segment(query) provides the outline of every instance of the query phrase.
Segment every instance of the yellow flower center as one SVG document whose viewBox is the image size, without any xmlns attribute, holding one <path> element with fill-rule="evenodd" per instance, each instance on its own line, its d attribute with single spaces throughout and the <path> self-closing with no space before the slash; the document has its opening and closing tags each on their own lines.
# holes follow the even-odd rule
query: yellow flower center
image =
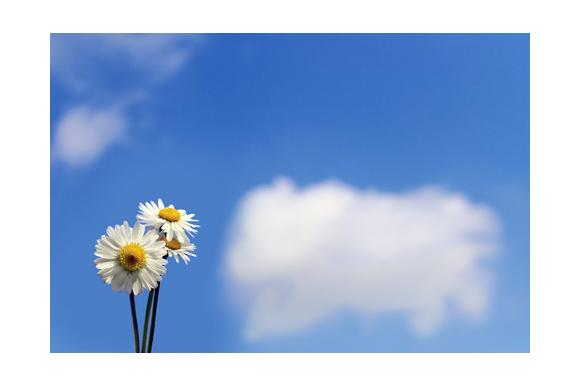
<svg viewBox="0 0 580 387">
<path fill-rule="evenodd" d="M 181 244 L 177 239 L 173 239 L 168 241 L 166 239 L 165 241 L 166 247 L 173 250 L 178 250 L 181 248 Z"/>
<path fill-rule="evenodd" d="M 135 271 L 140 269 L 144 267 L 146 263 L 147 258 L 146 257 L 145 251 L 142 247 L 135 243 L 131 243 L 124 246 L 120 249 L 118 256 L 118 260 L 122 267 L 129 271 Z"/>
<path fill-rule="evenodd" d="M 179 212 L 176 209 L 172 208 L 164 208 L 159 211 L 159 217 L 171 222 L 175 222 L 179 221 L 181 217 Z"/>
</svg>

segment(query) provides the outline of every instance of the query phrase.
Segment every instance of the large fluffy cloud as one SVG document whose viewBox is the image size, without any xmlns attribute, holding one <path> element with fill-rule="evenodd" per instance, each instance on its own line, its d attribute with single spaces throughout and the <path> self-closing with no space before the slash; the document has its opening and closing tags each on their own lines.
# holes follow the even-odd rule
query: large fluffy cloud
<svg viewBox="0 0 580 387">
<path fill-rule="evenodd" d="M 421 334 L 428 334 L 437 328 L 452 311 L 477 319 L 484 314 L 490 293 L 490 276 L 484 260 L 495 252 L 499 226 L 493 212 L 485 206 L 473 203 L 461 194 L 434 187 L 427 187 L 403 194 L 357 189 L 337 181 L 329 181 L 299 189 L 288 179 L 280 178 L 270 185 L 256 188 L 245 195 L 238 208 L 226 254 L 226 272 L 247 319 L 245 336 L 250 340 L 302 331 L 340 311 L 349 311 L 365 315 L 381 315 L 387 313 L 401 313 L 407 316 L 413 330 Z"/>
</svg>

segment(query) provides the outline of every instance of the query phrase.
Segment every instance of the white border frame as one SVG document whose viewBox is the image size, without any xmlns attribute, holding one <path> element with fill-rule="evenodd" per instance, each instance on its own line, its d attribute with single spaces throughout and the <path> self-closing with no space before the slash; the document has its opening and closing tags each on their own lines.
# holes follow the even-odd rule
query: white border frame
<svg viewBox="0 0 580 387">
<path fill-rule="evenodd" d="M 204 385 L 294 385 L 413 385 L 480 386 L 537 383 L 577 384 L 580 379 L 576 370 L 580 320 L 578 273 L 580 259 L 577 250 L 580 187 L 575 166 L 579 165 L 578 75 L 579 67 L 577 13 L 572 7 L 573 1 L 554 1 L 543 7 L 528 1 L 403 1 L 395 3 L 361 0 L 356 2 L 270 1 L 125 1 L 80 2 L 55 0 L 0 5 L 0 19 L 2 56 L 0 78 L 2 149 L 0 153 L 4 186 L 2 231 L 9 250 L 4 255 L 3 287 L 0 348 L 6 356 L 1 377 L 21 384 L 54 382 L 61 386 L 85 386 L 136 383 L 182 383 Z M 531 354 L 224 354 L 82 355 L 49 353 L 49 227 L 50 223 L 49 178 L 49 32 L 531 32 Z M 34 240 L 34 252 L 23 253 L 30 240 Z M 32 223 L 34 231 L 26 233 Z"/>
</svg>

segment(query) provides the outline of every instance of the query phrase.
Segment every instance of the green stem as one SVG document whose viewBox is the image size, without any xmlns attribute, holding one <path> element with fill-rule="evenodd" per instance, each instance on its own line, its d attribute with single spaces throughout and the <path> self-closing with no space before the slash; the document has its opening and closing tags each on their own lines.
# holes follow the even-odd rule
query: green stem
<svg viewBox="0 0 580 387">
<path fill-rule="evenodd" d="M 135 352 L 138 353 L 140 352 L 139 347 L 139 331 L 136 313 L 135 303 L 135 299 L 132 290 L 129 296 L 131 308 L 131 312 L 133 325 L 134 338 L 135 346 Z"/>
<path fill-rule="evenodd" d="M 158 286 L 155 290 L 155 292 L 153 304 L 153 310 L 149 340 L 148 353 L 152 353 L 152 348 L 154 336 L 156 319 L 158 301 L 160 286 L 160 282 L 158 282 Z"/>
<path fill-rule="evenodd" d="M 147 346 L 147 338 L 148 332 L 149 320 L 151 309 L 154 292 L 154 289 L 149 291 L 148 299 L 146 308 L 146 312 L 143 329 L 143 335 L 142 339 L 141 352 L 145 354 Z"/>
<path fill-rule="evenodd" d="M 154 290 L 154 297 L 152 309 L 151 324 L 147 353 L 151 353 L 152 351 L 153 341 L 154 337 L 156 320 L 158 300 L 159 296 L 160 286 L 160 281 L 158 281 L 157 286 Z M 167 254 L 162 258 L 166 259 L 169 258 Z M 157 232 L 161 232 L 161 228 L 159 228 Z M 151 292 L 149 296 L 151 298 Z"/>
</svg>

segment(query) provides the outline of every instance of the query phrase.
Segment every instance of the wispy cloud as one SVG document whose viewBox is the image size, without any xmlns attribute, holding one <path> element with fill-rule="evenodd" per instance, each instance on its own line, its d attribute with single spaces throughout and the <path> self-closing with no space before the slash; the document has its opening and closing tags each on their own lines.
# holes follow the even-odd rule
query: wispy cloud
<svg viewBox="0 0 580 387">
<path fill-rule="evenodd" d="M 364 316 L 398 312 L 407 316 L 414 331 L 420 334 L 427 334 L 437 329 L 453 309 L 473 318 L 484 316 L 490 292 L 490 277 L 484 261 L 496 250 L 499 225 L 493 212 L 487 207 L 473 203 L 461 194 L 434 187 L 429 187 L 406 193 L 394 193 L 360 190 L 336 181 L 329 181 L 299 189 L 288 179 L 281 178 L 270 185 L 253 189 L 242 200 L 232 227 L 233 233 L 226 254 L 226 271 L 247 318 L 245 337 L 251 340 L 303 331 L 330 317 L 336 312 L 348 310 Z"/>
<path fill-rule="evenodd" d="M 188 60 L 194 56 L 203 42 L 203 37 L 199 35 L 161 34 L 60 34 L 52 36 L 51 45 L 51 71 L 57 83 L 78 94 L 88 94 L 118 92 L 115 86 L 120 82 L 122 87 L 133 86 L 141 88 L 151 87 L 153 84 L 164 81 L 176 74 Z"/>
<path fill-rule="evenodd" d="M 98 110 L 90 107 L 80 106 L 68 111 L 60 120 L 56 127 L 55 148 L 54 150 L 57 158 L 75 166 L 86 166 L 95 160 L 110 146 L 126 137 L 128 124 L 126 118 L 120 109 L 113 108 Z"/>
<path fill-rule="evenodd" d="M 201 35 L 157 34 L 58 34 L 51 37 L 51 74 L 56 84 L 63 88 L 77 103 L 69 107 L 58 120 L 55 126 L 55 142 L 53 150 L 55 158 L 75 167 L 87 165 L 96 160 L 110 146 L 116 143 L 130 132 L 131 122 L 128 112 L 129 108 L 143 99 L 130 98 L 137 92 L 143 96 L 150 94 L 156 87 L 172 78 L 198 50 L 203 41 Z M 89 133 L 99 140 L 91 145 L 77 141 Z M 105 118 L 115 122 L 117 129 L 109 129 L 100 124 Z M 86 127 L 87 122 L 92 126 Z"/>
</svg>

